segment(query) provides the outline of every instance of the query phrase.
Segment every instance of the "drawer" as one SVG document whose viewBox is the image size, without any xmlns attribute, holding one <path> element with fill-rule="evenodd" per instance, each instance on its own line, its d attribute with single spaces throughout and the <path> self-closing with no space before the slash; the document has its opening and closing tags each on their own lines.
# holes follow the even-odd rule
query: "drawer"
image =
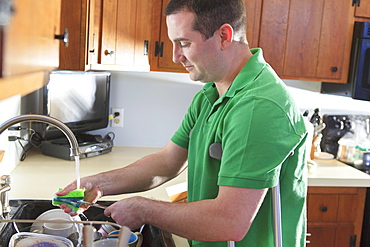
<svg viewBox="0 0 370 247">
<path fill-rule="evenodd" d="M 358 195 L 352 194 L 338 195 L 340 194 L 309 194 L 308 197 L 307 208 L 308 206 L 308 222 L 354 222 L 356 219 L 358 199 Z"/>
</svg>

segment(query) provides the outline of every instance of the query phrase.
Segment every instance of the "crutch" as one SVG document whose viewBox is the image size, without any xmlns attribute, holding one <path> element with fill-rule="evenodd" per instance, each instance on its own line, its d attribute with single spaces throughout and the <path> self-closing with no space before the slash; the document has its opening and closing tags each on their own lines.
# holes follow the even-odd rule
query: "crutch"
<svg viewBox="0 0 370 247">
<path fill-rule="evenodd" d="M 273 214 L 274 236 L 274 243 L 275 247 L 282 247 L 282 236 L 281 215 L 281 210 L 280 189 L 280 183 L 278 182 L 277 186 L 272 187 L 272 198 Z M 222 155 L 222 147 L 221 143 L 214 143 L 210 145 L 209 150 L 209 155 L 213 158 L 217 159 L 221 159 Z M 233 241 L 227 241 L 228 247 L 235 247 L 235 242 Z"/>
<path fill-rule="evenodd" d="M 274 246 L 277 247 L 282 247 L 282 237 L 281 216 L 281 211 L 280 190 L 280 185 L 279 183 L 274 187 L 272 189 L 272 193 L 273 215 L 274 235 Z M 235 242 L 233 241 L 228 241 L 228 247 L 235 247 Z"/>
</svg>

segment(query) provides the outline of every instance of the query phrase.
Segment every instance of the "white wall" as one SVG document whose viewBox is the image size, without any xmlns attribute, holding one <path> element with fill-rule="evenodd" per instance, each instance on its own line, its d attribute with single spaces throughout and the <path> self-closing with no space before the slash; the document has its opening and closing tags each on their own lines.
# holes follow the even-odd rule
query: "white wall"
<svg viewBox="0 0 370 247">
<path fill-rule="evenodd" d="M 112 74 L 111 96 L 110 107 L 124 107 L 124 128 L 108 128 L 95 132 L 104 135 L 110 132 L 114 132 L 116 136 L 113 144 L 121 146 L 147 146 L 162 147 L 167 143 L 180 124 L 195 93 L 199 91 L 203 85 L 198 82 L 191 82 L 187 74 L 150 72 L 116 72 Z"/>
<path fill-rule="evenodd" d="M 283 80 L 288 85 L 289 89 L 302 111 L 309 110 L 310 112 L 310 117 L 315 108 L 320 108 L 323 114 L 337 115 L 342 114 L 346 115 L 347 114 L 370 115 L 370 101 L 355 100 L 349 97 L 329 95 L 320 93 L 321 87 L 321 82 L 305 81 Z"/>
<path fill-rule="evenodd" d="M 203 84 L 199 82 L 193 82 L 189 79 L 187 74 L 151 72 L 114 72 L 112 75 L 111 98 L 111 107 L 124 107 L 124 128 L 109 128 L 94 132 L 104 135 L 111 131 L 115 133 L 116 137 L 114 141 L 115 145 L 122 146 L 149 146 L 160 147 L 165 145 L 177 129 L 195 93 L 201 89 Z M 346 97 L 328 95 L 320 94 L 321 82 L 316 82 L 285 80 L 285 81 L 296 100 L 302 112 L 309 110 L 309 116 L 311 116 L 315 108 L 320 108 L 323 114 L 363 114 L 370 115 L 370 102 L 357 100 Z"/>
<path fill-rule="evenodd" d="M 20 155 L 21 155 L 22 151 L 21 147 L 18 144 L 18 142 L 8 142 L 8 133 L 7 129 L 6 131 L 0 135 L 0 150 L 5 150 L 5 154 L 3 159 L 0 163 L 0 175 L 9 174 L 12 169 L 18 164 Z M 15 116 L 20 114 L 20 96 L 16 96 L 0 101 L 0 124 L 11 118 Z"/>
<path fill-rule="evenodd" d="M 187 74 L 175 73 L 147 72 L 112 72 L 111 98 L 110 103 L 111 107 L 124 107 L 124 128 L 113 128 L 109 127 L 95 132 L 104 135 L 110 132 L 114 132 L 116 136 L 114 141 L 115 145 L 122 146 L 139 146 L 160 147 L 165 145 L 179 126 L 195 93 L 201 89 L 203 84 L 199 82 L 194 82 L 189 79 Z M 321 109 L 322 114 L 357 114 L 370 115 L 370 102 L 357 100 L 346 97 L 320 94 L 321 82 L 316 82 L 285 80 L 285 81 L 296 100 L 302 112 L 309 110 L 311 117 L 313 110 L 317 107 Z M 6 150 L 5 156 L 3 160 L 0 164 L 0 174 L 8 173 L 18 162 L 22 150 L 16 142 L 8 142 L 6 132 L 0 136 L 0 150 Z M 14 116 L 19 114 L 20 96 L 16 96 L 5 100 L 0 101 L 0 123 Z"/>
<path fill-rule="evenodd" d="M 112 72 L 111 98 L 110 103 L 112 107 L 123 107 L 125 111 L 124 114 L 124 128 L 108 128 L 95 132 L 104 135 L 111 131 L 115 133 L 116 137 L 114 141 L 115 145 L 122 146 L 139 146 L 160 147 L 165 145 L 179 126 L 195 93 L 201 89 L 204 84 L 197 82 L 193 82 L 189 79 L 187 74 L 151 72 Z M 311 116 L 315 108 L 320 108 L 323 114 L 355 114 L 370 115 L 370 102 L 350 99 L 352 98 L 320 94 L 321 83 L 317 82 L 295 81 L 287 80 L 285 81 L 296 100 L 302 112 L 309 110 Z M 6 150 L 5 155 L 3 160 L 0 164 L 0 175 L 9 173 L 19 161 L 20 156 L 22 151 L 17 142 L 7 142 L 8 133 L 3 133 L 0 137 L 0 150 Z M 8 99 L 0 101 L 0 124 L 8 119 L 19 114 L 20 110 L 20 96 L 15 96 Z"/>
</svg>

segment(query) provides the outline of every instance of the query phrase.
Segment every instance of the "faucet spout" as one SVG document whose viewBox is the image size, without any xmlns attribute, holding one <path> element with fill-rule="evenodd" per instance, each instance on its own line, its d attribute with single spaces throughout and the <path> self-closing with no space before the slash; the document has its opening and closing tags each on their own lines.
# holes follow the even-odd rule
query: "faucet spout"
<svg viewBox="0 0 370 247">
<path fill-rule="evenodd" d="M 71 156 L 79 156 L 80 154 L 79 149 L 78 142 L 74 134 L 69 128 L 69 127 L 59 120 L 58 119 L 43 115 L 33 114 L 26 114 L 24 115 L 20 115 L 12 118 L 0 125 L 0 134 L 4 132 L 7 129 L 15 124 L 17 124 L 23 122 L 40 122 L 49 124 L 54 126 L 64 133 L 64 134 L 67 138 L 71 147 Z"/>
<path fill-rule="evenodd" d="M 43 115 L 31 114 L 26 114 L 24 115 L 20 115 L 12 118 L 0 125 L 0 134 L 10 127 L 16 124 L 24 122 L 40 122 L 49 124 L 59 129 L 67 138 L 71 147 L 71 156 L 79 156 L 80 154 L 79 149 L 78 142 L 74 134 L 71 129 L 58 119 Z M 0 184 L 1 185 L 0 190 L 0 219 L 2 218 L 10 212 L 9 202 L 8 198 L 7 193 L 11 188 L 10 183 L 10 176 L 3 176 L 1 179 L 2 182 Z M 1 231 L 1 224 L 0 229 Z"/>
</svg>

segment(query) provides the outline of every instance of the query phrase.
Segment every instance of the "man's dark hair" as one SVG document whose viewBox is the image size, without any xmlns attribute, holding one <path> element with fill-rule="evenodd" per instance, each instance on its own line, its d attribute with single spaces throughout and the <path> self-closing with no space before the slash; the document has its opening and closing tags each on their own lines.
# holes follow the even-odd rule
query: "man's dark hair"
<svg viewBox="0 0 370 247">
<path fill-rule="evenodd" d="M 244 5 L 242 0 L 171 0 L 167 6 L 164 13 L 166 15 L 174 14 L 182 10 L 186 9 L 196 14 L 195 20 L 193 24 L 193 29 L 200 32 L 204 37 L 205 40 L 211 38 L 216 30 L 220 28 L 221 25 L 226 24 L 230 24 L 234 30 L 234 34 L 237 35 L 239 40 L 245 41 L 246 27 L 246 17 Z"/>
</svg>

